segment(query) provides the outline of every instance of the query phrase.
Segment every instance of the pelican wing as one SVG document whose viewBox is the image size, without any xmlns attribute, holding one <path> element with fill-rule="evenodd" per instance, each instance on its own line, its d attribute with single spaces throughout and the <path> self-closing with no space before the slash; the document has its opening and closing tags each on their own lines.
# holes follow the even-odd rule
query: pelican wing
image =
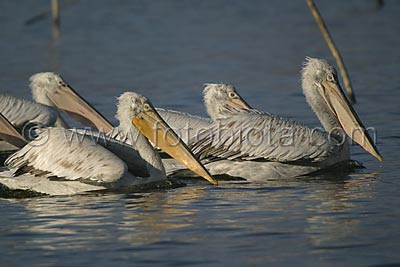
<svg viewBox="0 0 400 267">
<path fill-rule="evenodd" d="M 80 135 L 72 131 L 60 128 L 46 128 L 41 131 L 37 138 L 12 155 L 6 160 L 5 165 L 13 170 L 15 176 L 28 173 L 40 176 L 44 175 L 49 176 L 56 176 L 68 180 L 78 180 L 91 183 L 95 182 L 102 183 L 110 183 L 118 181 L 126 172 L 127 167 L 124 162 L 108 150 L 97 144 L 92 140 L 86 136 Z"/>
<path fill-rule="evenodd" d="M 37 103 L 32 101 L 21 99 L 8 95 L 0 94 L 0 111 L 14 126 L 18 127 L 22 127 L 28 122 L 37 123 L 43 126 L 49 126 L 54 125 L 57 119 L 57 112 L 54 108 Z"/>
<path fill-rule="evenodd" d="M 130 173 L 136 177 L 140 177 L 145 178 L 150 176 L 147 166 L 147 162 L 141 157 L 135 146 L 136 141 L 138 137 L 139 133 L 138 131 L 133 132 L 133 131 L 126 132 L 121 130 L 120 127 L 114 127 L 110 132 L 106 133 L 101 132 L 91 129 L 75 129 L 73 130 L 80 134 L 88 137 L 94 142 L 102 146 L 124 161 L 127 166 Z"/>
<path fill-rule="evenodd" d="M 162 108 L 156 108 L 157 111 L 163 119 L 175 132 L 187 145 L 189 140 L 192 138 L 198 133 L 210 127 L 212 122 L 209 118 L 199 117 L 201 116 L 196 116 L 186 113 L 170 110 L 160 109 Z"/>
<path fill-rule="evenodd" d="M 207 157 L 215 157 L 232 160 L 236 159 L 251 160 L 265 160 L 283 162 L 296 162 L 294 161 L 317 162 L 322 161 L 329 157 L 332 153 L 337 153 L 339 149 L 336 139 L 329 139 L 327 133 L 312 129 L 298 122 L 284 119 L 273 115 L 252 111 L 244 111 L 230 118 L 216 121 L 208 131 L 204 132 L 196 139 L 191 140 L 193 152 L 203 159 Z"/>
</svg>

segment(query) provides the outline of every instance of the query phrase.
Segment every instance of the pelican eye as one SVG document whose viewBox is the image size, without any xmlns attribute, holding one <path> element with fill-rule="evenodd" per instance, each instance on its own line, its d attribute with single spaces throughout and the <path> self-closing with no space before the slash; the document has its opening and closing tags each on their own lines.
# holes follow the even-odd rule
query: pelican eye
<svg viewBox="0 0 400 267">
<path fill-rule="evenodd" d="M 66 86 L 67 85 L 63 82 L 65 81 L 60 80 L 59 82 L 58 80 L 58 85 L 62 87 Z"/>
<path fill-rule="evenodd" d="M 327 81 L 331 82 L 335 82 L 335 79 L 333 75 L 332 74 L 328 74 L 327 77 Z"/>
<path fill-rule="evenodd" d="M 228 96 L 231 98 L 236 98 L 237 96 L 237 94 L 233 92 L 229 92 Z"/>
<path fill-rule="evenodd" d="M 143 106 L 144 111 L 150 111 L 151 109 L 150 105 L 147 103 L 146 102 Z"/>
</svg>

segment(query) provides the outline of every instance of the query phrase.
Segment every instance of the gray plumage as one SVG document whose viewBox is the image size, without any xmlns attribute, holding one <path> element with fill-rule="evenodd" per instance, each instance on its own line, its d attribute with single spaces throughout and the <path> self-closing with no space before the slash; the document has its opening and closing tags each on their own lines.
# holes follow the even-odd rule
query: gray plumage
<svg viewBox="0 0 400 267">
<path fill-rule="evenodd" d="M 211 119 L 193 115 L 186 113 L 172 110 L 168 110 L 157 108 L 157 111 L 163 119 L 175 132 L 186 144 L 194 137 L 200 132 L 210 127 L 212 122 Z"/>
<path fill-rule="evenodd" d="M 197 142 L 193 140 L 192 151 L 202 159 L 210 156 L 220 158 L 232 160 L 238 159 L 245 160 L 263 160 L 283 162 L 293 162 L 300 161 L 304 163 L 310 163 L 323 162 L 339 151 L 338 140 L 329 137 L 327 133 L 312 129 L 298 122 L 289 120 L 265 113 L 256 112 L 251 110 L 247 111 L 237 111 L 236 115 L 226 119 L 217 120 L 209 130 L 200 135 Z"/>
<path fill-rule="evenodd" d="M 203 99 L 208 114 L 210 118 L 206 118 L 197 116 L 182 112 L 170 110 L 157 109 L 160 115 L 171 127 L 186 144 L 189 144 L 190 140 L 194 140 L 194 138 L 198 137 L 200 133 L 208 129 L 212 124 L 212 122 L 218 119 L 226 118 L 231 116 L 231 110 L 241 108 L 250 108 L 246 102 L 237 93 L 235 87 L 229 84 L 223 84 L 205 83 L 203 91 Z"/>
<path fill-rule="evenodd" d="M 192 145 L 193 152 L 209 163 L 205 165 L 213 175 L 224 174 L 241 177 L 251 180 L 258 180 L 262 178 L 277 178 L 281 176 L 291 177 L 305 175 L 338 164 L 348 164 L 350 159 L 348 143 L 343 131 L 349 133 L 355 127 L 363 126 L 358 116 L 345 97 L 337 80 L 335 69 L 322 59 L 307 58 L 302 69 L 302 88 L 307 101 L 320 120 L 325 130 L 309 127 L 299 122 L 254 110 L 246 110 L 229 107 L 224 107 L 222 115 L 217 115 L 208 132 L 204 132 L 196 139 L 189 140 Z M 372 144 L 368 151 L 381 160 L 380 154 Z M 215 102 L 216 96 L 207 97 Z M 364 138 L 359 136 L 358 141 Z M 371 140 L 367 134 L 366 139 Z M 214 91 L 214 95 L 219 93 Z"/>
<path fill-rule="evenodd" d="M 48 92 L 56 90 L 61 85 L 65 84 L 64 80 L 57 74 L 50 72 L 44 72 L 32 75 L 29 80 L 32 96 L 34 101 L 31 101 L 23 99 L 19 99 L 13 96 L 1 94 L 0 97 L 0 111 L 16 128 L 21 128 L 28 123 L 38 124 L 42 127 L 56 126 L 57 127 L 70 128 L 64 120 L 58 110 L 54 106 L 48 96 Z"/>
<path fill-rule="evenodd" d="M 57 119 L 57 114 L 56 110 L 52 107 L 24 99 L 20 99 L 10 95 L 0 94 L 0 111 L 14 126 L 18 128 L 22 128 L 26 123 L 34 123 L 38 124 L 42 126 L 53 126 Z"/>
</svg>

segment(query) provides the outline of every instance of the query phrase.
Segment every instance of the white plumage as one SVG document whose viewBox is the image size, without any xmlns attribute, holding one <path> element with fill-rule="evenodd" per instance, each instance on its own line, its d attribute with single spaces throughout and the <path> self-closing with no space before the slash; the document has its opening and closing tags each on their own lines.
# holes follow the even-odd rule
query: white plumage
<svg viewBox="0 0 400 267">
<path fill-rule="evenodd" d="M 136 164 L 147 170 L 138 170 L 139 173 L 145 173 L 145 177 L 134 176 L 129 172 L 126 163 L 119 157 L 93 140 L 90 136 L 80 134 L 71 130 L 60 128 L 46 128 L 41 131 L 37 138 L 9 157 L 6 162 L 6 166 L 10 168 L 17 178 L 0 178 L 0 183 L 13 189 L 29 187 L 30 190 L 51 194 L 63 194 L 69 191 L 65 188 L 69 181 L 75 181 L 70 191 L 74 193 L 89 190 L 97 190 L 107 188 L 117 188 L 159 181 L 166 178 L 165 172 L 159 157 L 145 137 L 140 134 L 137 129 L 132 126 L 132 130 L 139 134 L 135 144 L 136 154 L 131 154 L 134 159 L 140 161 Z M 128 92 L 119 96 L 118 112 L 124 116 L 119 116 L 121 124 L 127 127 L 132 118 L 143 112 L 143 104 L 148 103 L 147 99 L 135 93 Z M 39 188 L 33 184 L 26 177 L 26 173 L 40 177 L 32 179 L 40 182 Z M 60 181 L 63 188 L 59 192 L 55 189 Z M 82 183 L 82 190 L 77 190 L 78 186 L 77 182 Z M 18 182 L 19 176 L 25 177 Z M 54 176 L 58 178 L 48 178 Z"/>
<path fill-rule="evenodd" d="M 106 188 L 124 188 L 135 185 L 150 183 L 166 179 L 165 170 L 160 157 L 144 135 L 151 139 L 157 134 L 165 134 L 168 140 L 172 141 L 177 145 L 169 146 L 167 140 L 160 140 L 160 145 L 169 153 L 209 181 L 216 184 L 216 182 L 197 160 L 184 144 L 161 118 L 154 109 L 149 101 L 145 97 L 132 92 L 125 92 L 118 98 L 117 111 L 117 117 L 121 123 L 107 135 L 95 136 L 90 135 L 86 132 L 61 128 L 45 128 L 40 131 L 38 137 L 8 158 L 5 165 L 11 169 L 15 178 L 14 180 L 0 178 L 0 183 L 11 189 L 24 189 L 28 188 L 33 191 L 50 194 L 63 194 L 67 192 L 83 192 L 89 190 L 98 190 Z M 83 114 L 93 114 L 94 118 L 100 118 L 97 122 L 106 126 L 109 122 L 103 122 L 100 116 L 82 99 L 78 99 L 88 110 L 82 110 Z M 42 177 L 38 187 L 26 178 L 26 174 Z M 59 192 L 55 189 L 60 181 L 63 188 Z M 73 182 L 71 190 L 67 190 L 68 181 Z M 80 191 L 76 182 L 83 183 Z M 2 124 L 9 123 L 5 119 L 0 121 Z M 127 140 L 131 142 L 131 147 L 126 144 Z M 161 128 L 153 128 L 156 124 Z M 128 134 L 133 138 L 127 139 Z M 19 135 L 14 137 L 22 139 Z M 133 126 L 135 124 L 140 130 Z M 19 179 L 22 175 L 23 179 Z"/>
<path fill-rule="evenodd" d="M 51 176 L 56 176 L 68 180 L 74 180 L 85 179 L 100 183 L 112 183 L 117 181 L 126 174 L 127 168 L 125 163 L 112 153 L 89 138 L 66 129 L 52 127 L 43 129 L 37 138 L 12 155 L 6 160 L 5 165 L 15 170 L 15 174 L 24 173 L 28 173 Z"/>
</svg>

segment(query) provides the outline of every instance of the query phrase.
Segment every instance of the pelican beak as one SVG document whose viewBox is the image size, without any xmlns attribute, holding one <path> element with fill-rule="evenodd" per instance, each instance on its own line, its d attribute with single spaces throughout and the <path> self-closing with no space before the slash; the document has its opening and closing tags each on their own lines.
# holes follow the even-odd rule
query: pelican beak
<svg viewBox="0 0 400 267">
<path fill-rule="evenodd" d="M 238 95 L 237 96 L 237 97 L 230 99 L 225 102 L 228 106 L 237 109 L 243 109 L 245 110 L 252 109 L 245 101 L 245 100 Z"/>
<path fill-rule="evenodd" d="M 325 101 L 340 123 L 342 127 L 348 136 L 362 147 L 368 152 L 375 157 L 380 161 L 384 160 L 379 153 L 371 137 L 362 123 L 360 119 L 350 103 L 345 96 L 342 89 L 338 83 L 324 81 L 322 83 L 322 87 L 320 87 L 320 92 Z"/>
<path fill-rule="evenodd" d="M 132 118 L 133 125 L 147 138 L 155 145 L 167 153 L 179 162 L 184 165 L 197 174 L 215 185 L 219 184 L 215 181 L 204 166 L 203 166 L 186 145 L 166 123 L 160 116 L 152 106 L 150 109 L 141 113 L 139 117 Z"/>
<path fill-rule="evenodd" d="M 0 113 L 0 139 L 5 141 L 19 148 L 21 148 L 26 145 L 26 141 L 24 139 L 9 121 Z"/>
<path fill-rule="evenodd" d="M 113 127 L 98 111 L 87 102 L 76 92 L 68 85 L 61 86 L 52 93 L 48 93 L 49 98 L 57 108 L 64 111 L 70 116 L 83 124 L 101 131 L 105 132 L 109 132 Z"/>
</svg>

